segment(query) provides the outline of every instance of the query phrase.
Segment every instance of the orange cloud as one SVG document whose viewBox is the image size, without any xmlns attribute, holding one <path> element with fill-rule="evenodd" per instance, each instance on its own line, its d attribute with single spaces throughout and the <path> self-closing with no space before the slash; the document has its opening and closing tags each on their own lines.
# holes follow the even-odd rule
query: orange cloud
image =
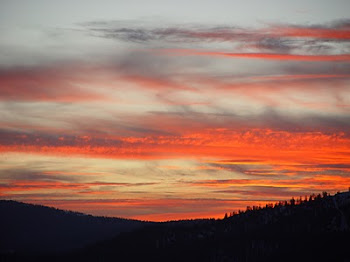
<svg viewBox="0 0 350 262">
<path fill-rule="evenodd" d="M 113 192 L 115 191 L 111 191 L 100 190 L 97 188 L 103 186 L 114 187 L 128 187 L 149 186 L 157 184 L 155 183 L 127 183 L 105 182 L 101 182 L 97 181 L 93 182 L 83 182 L 79 183 L 65 182 L 55 181 L 33 180 L 4 180 L 4 183 L 0 184 L 0 191 L 2 191 L 4 195 L 11 196 L 12 193 L 25 193 L 31 191 L 44 191 L 46 192 L 52 190 L 79 190 L 74 193 L 91 194 L 104 194 Z"/>
<path fill-rule="evenodd" d="M 46 141 L 39 145 L 37 141 L 18 140 L 13 144 L 0 146 L 0 152 L 22 152 L 46 154 L 69 155 L 82 155 L 94 157 L 154 159 L 159 158 L 180 158 L 186 156 L 190 156 L 196 158 L 206 157 L 217 158 L 233 158 L 250 159 L 255 158 L 269 161 L 273 160 L 283 162 L 299 162 L 326 163 L 341 161 L 350 162 L 347 158 L 346 154 L 350 152 L 350 140 L 344 133 L 298 132 L 279 131 L 268 129 L 260 129 L 241 130 L 232 130 L 226 129 L 222 130 L 210 129 L 204 130 L 201 132 L 189 133 L 177 136 L 124 137 L 121 137 L 109 140 L 105 140 L 105 144 L 94 144 L 93 140 L 86 142 L 73 143 L 69 145 Z"/>
<path fill-rule="evenodd" d="M 284 26 L 280 26 L 272 27 L 266 31 L 270 33 L 270 34 L 275 35 L 281 37 L 301 37 L 306 38 L 325 39 L 346 40 L 350 40 L 350 29 L 349 25 L 344 25 L 337 27 L 333 28 L 309 27 L 300 27 Z"/>
<path fill-rule="evenodd" d="M 71 183 L 52 181 L 43 181 L 21 180 L 14 180 L 16 181 L 11 181 L 5 184 L 0 185 L 0 189 L 4 192 L 13 192 L 22 191 L 24 192 L 36 190 L 64 189 L 71 190 L 76 190 L 85 189 L 89 188 L 88 185 L 77 183 Z"/>
<path fill-rule="evenodd" d="M 287 179 L 278 177 L 277 179 L 239 179 L 217 180 L 213 180 L 197 181 L 192 183 L 192 185 L 196 186 L 211 187 L 216 188 L 239 187 L 255 186 L 256 187 L 267 187 L 294 188 L 309 188 L 309 190 L 321 190 L 325 189 L 334 191 L 340 188 L 345 189 L 350 183 L 350 177 L 346 177 L 334 175 L 314 175 L 316 176 L 305 178 L 301 178 Z"/>
</svg>

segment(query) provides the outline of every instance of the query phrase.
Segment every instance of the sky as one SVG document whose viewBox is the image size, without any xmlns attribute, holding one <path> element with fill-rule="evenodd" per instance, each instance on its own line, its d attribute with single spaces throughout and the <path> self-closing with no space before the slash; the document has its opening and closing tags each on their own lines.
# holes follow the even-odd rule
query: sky
<svg viewBox="0 0 350 262">
<path fill-rule="evenodd" d="M 350 183 L 350 1 L 300 1 L 227 1 L 155 1 L 100 1 L 0 0 L 0 198 L 45 205 L 97 215 L 122 217 L 156 221 L 191 218 L 223 217 L 224 213 L 244 209 L 249 205 L 260 205 L 325 191 L 331 193 L 348 190 Z"/>
</svg>

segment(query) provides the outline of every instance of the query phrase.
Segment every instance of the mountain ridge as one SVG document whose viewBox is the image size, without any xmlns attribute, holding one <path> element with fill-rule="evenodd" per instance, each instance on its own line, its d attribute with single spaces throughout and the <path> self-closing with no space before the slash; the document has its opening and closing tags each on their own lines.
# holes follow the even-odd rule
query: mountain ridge
<svg viewBox="0 0 350 262">
<path fill-rule="evenodd" d="M 138 221 L 130 221 L 141 223 L 128 229 L 111 233 L 116 233 L 105 238 L 90 242 L 70 250 L 69 252 L 43 253 L 24 252 L 5 255 L 7 261 L 134 261 L 206 261 L 210 262 L 223 261 L 248 262 L 253 261 L 350 261 L 350 252 L 347 251 L 350 237 L 350 192 L 338 193 L 332 196 L 324 192 L 323 194 L 313 195 L 306 199 L 293 199 L 273 204 L 269 204 L 264 207 L 247 207 L 246 211 L 242 211 L 227 215 L 222 219 L 207 219 L 187 220 L 150 223 Z M 96 219 L 92 216 L 77 214 L 79 218 L 85 217 Z M 116 221 L 112 218 L 101 218 L 109 220 Z M 67 234 L 67 228 L 62 232 Z M 127 224 L 128 220 L 122 220 Z"/>
<path fill-rule="evenodd" d="M 63 210 L 45 206 L 25 203 L 12 200 L 0 200 L 0 230 L 2 233 L 0 237 L 0 251 L 5 252 L 9 251 L 14 252 L 25 252 L 29 253 L 44 252 L 61 252 L 76 248 L 80 248 L 88 244 L 112 237 L 123 231 L 131 230 L 150 222 L 119 218 L 102 217 L 94 216 L 73 211 Z"/>
</svg>

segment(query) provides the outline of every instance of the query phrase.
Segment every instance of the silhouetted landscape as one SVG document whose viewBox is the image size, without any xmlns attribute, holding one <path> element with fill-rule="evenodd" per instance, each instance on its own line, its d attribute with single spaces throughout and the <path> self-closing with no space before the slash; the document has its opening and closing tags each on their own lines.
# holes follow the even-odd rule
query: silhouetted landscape
<svg viewBox="0 0 350 262">
<path fill-rule="evenodd" d="M 1 261 L 350 261 L 349 241 L 350 237 L 350 192 L 337 193 L 333 196 L 325 193 L 267 205 L 263 207 L 258 206 L 248 207 L 245 211 L 233 212 L 225 215 L 223 219 L 205 219 L 174 221 L 158 223 L 114 218 L 96 217 L 79 213 L 5 200 L 0 202 L 1 219 Z"/>
<path fill-rule="evenodd" d="M 66 211 L 44 206 L 21 203 L 21 202 L 2 200 L 0 203 L 0 211 L 1 215 L 0 220 L 1 235 L 0 242 L 1 251 L 6 253 L 23 253 L 27 254 L 48 253 L 57 253 L 83 247 L 88 244 L 114 237 L 118 232 L 133 230 L 148 223 L 135 220 L 117 218 L 97 217 L 76 212 Z"/>
</svg>

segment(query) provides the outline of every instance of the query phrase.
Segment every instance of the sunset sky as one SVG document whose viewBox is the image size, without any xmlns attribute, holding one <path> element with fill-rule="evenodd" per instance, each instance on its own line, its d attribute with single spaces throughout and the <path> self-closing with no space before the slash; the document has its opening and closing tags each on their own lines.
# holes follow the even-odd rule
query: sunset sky
<svg viewBox="0 0 350 262">
<path fill-rule="evenodd" d="M 159 221 L 184 218 L 221 217 L 227 212 L 244 208 L 248 205 L 258 205 L 326 191 L 332 193 L 349 189 L 350 179 L 350 0 L 242 1 L 229 0 L 213 1 L 164 1 L 158 0 L 98 1 L 0 0 L 0 198 L 46 205 L 98 215 L 114 216 Z"/>
</svg>

